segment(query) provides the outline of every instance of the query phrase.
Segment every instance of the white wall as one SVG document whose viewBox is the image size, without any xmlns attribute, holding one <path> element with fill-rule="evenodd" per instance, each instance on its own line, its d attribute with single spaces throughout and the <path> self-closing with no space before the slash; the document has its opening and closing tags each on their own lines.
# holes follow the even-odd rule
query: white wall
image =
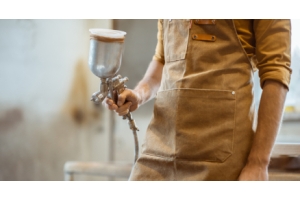
<svg viewBox="0 0 300 200">
<path fill-rule="evenodd" d="M 107 156 L 108 122 L 101 107 L 96 109 L 89 100 L 92 93 L 99 89 L 99 80 L 90 71 L 87 65 L 89 45 L 89 28 L 112 28 L 112 20 L 0 20 L 0 180 L 63 180 L 63 165 L 66 161 L 75 160 L 83 160 L 87 161 L 106 160 Z"/>
<path fill-rule="evenodd" d="M 9 20 L 0 20 L 0 94 L 0 103 L 6 106 L 22 106 L 28 110 L 42 114 L 57 112 L 60 106 L 66 99 L 67 93 L 70 89 L 75 67 L 79 61 L 86 67 L 88 52 L 89 38 L 88 27 L 97 27 L 108 28 L 112 25 L 109 20 Z M 88 78 L 94 78 L 92 75 Z"/>
</svg>

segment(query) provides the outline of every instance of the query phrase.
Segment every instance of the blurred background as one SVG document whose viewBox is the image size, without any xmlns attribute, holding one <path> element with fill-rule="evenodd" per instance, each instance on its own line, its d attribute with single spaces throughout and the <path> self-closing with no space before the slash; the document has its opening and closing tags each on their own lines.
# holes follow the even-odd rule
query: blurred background
<svg viewBox="0 0 300 200">
<path fill-rule="evenodd" d="M 89 28 L 104 28 L 122 30 L 126 32 L 125 49 L 120 74 L 129 78 L 127 86 L 132 89 L 142 77 L 153 55 L 156 44 L 157 20 L 124 20 L 112 20 L 108 19 L 98 20 L 0 20 L 0 181 L 64 180 L 64 164 L 68 161 L 84 161 L 105 162 L 109 160 L 108 154 L 109 146 L 109 133 L 113 132 L 116 147 L 114 154 L 117 161 L 132 163 L 134 155 L 134 145 L 132 133 L 126 121 L 114 114 L 115 128 L 111 127 L 112 114 L 101 106 L 96 107 L 90 100 L 91 94 L 98 91 L 100 80 L 90 72 L 88 65 L 89 43 Z M 291 84 L 286 103 L 283 126 L 277 138 L 277 142 L 300 142 L 300 20 L 292 20 L 292 65 L 293 71 Z M 138 134 L 141 146 L 143 141 L 146 129 L 152 114 L 153 101 L 151 101 L 132 114 L 140 130 Z M 78 175 L 75 180 L 108 180 L 104 177 Z M 255 82 L 255 98 L 258 105 L 261 92 L 256 71 Z"/>
</svg>

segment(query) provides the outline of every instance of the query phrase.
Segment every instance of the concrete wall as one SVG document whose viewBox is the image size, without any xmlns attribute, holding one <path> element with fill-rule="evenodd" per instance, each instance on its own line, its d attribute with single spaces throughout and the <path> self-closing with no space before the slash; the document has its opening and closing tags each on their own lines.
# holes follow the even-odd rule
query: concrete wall
<svg viewBox="0 0 300 200">
<path fill-rule="evenodd" d="M 99 80 L 90 72 L 87 64 L 89 45 L 89 28 L 112 28 L 112 20 L 0 20 L 0 157 L 0 180 L 63 180 L 63 166 L 66 161 L 72 160 L 95 161 L 107 161 L 107 126 L 108 122 L 101 107 L 95 108 L 89 100 L 91 94 L 99 88 Z"/>
</svg>

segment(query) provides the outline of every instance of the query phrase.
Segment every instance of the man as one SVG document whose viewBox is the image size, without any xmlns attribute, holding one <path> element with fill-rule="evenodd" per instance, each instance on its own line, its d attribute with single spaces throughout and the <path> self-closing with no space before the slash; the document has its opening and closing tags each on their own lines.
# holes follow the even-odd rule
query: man
<svg viewBox="0 0 300 200">
<path fill-rule="evenodd" d="M 117 105 L 107 98 L 105 102 L 108 109 L 115 110 L 121 116 L 156 97 L 153 116 L 148 128 L 141 155 L 135 164 L 129 180 L 268 180 L 268 167 L 271 151 L 280 125 L 283 108 L 291 73 L 290 64 L 290 41 L 291 33 L 290 20 L 199 20 L 158 20 L 158 41 L 155 54 L 145 75 L 134 90 L 126 89 L 118 98 Z M 259 70 L 260 82 L 263 90 L 256 123 L 253 93 L 253 72 L 256 66 Z"/>
</svg>

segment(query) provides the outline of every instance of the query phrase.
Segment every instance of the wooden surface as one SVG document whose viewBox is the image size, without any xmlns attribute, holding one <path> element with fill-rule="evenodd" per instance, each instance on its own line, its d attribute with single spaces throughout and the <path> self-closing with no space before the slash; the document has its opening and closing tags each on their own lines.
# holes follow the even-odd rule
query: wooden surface
<svg viewBox="0 0 300 200">
<path fill-rule="evenodd" d="M 300 154 L 300 143 L 275 143 L 272 153 L 272 157 L 279 156 L 299 156 Z"/>
<path fill-rule="evenodd" d="M 300 173 L 290 172 L 270 171 L 269 174 L 269 181 L 300 181 Z"/>
<path fill-rule="evenodd" d="M 132 168 L 132 164 L 126 163 L 116 163 L 110 162 L 106 163 L 102 162 L 67 162 L 64 167 L 65 179 L 66 180 L 72 181 L 74 180 L 74 176 L 75 174 L 88 175 L 92 175 L 109 177 L 128 178 L 130 174 Z"/>
</svg>

